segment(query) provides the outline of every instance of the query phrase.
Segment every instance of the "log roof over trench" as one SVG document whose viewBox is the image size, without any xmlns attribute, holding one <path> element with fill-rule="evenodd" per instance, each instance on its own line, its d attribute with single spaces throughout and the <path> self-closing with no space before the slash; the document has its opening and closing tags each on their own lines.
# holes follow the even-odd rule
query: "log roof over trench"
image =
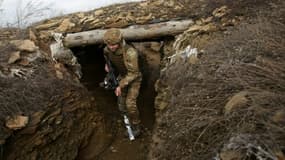
<svg viewBox="0 0 285 160">
<path fill-rule="evenodd" d="M 201 6 L 201 1 L 197 7 L 196 3 L 197 0 L 146 0 L 148 1 L 125 3 L 127 4 L 117 4 L 97 9 L 87 12 L 80 12 L 45 20 L 35 24 L 30 27 L 30 38 L 36 42 L 40 40 L 40 41 L 45 43 L 51 41 L 51 32 L 68 33 L 73 33 L 97 29 L 114 28 L 123 28 L 131 25 L 140 24 L 148 24 L 167 21 L 172 20 L 177 20 L 194 18 L 204 10 L 207 6 Z"/>
</svg>

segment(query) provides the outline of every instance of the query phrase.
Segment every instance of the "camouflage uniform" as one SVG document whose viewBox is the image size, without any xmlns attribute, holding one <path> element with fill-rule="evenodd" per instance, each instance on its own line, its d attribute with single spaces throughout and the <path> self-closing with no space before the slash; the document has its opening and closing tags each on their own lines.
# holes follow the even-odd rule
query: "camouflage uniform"
<svg viewBox="0 0 285 160">
<path fill-rule="evenodd" d="M 138 59 L 138 55 L 137 50 L 133 47 L 125 43 L 125 42 L 122 38 L 119 43 L 120 47 L 114 52 L 113 52 L 107 47 L 104 48 L 104 54 L 109 58 L 117 72 L 119 73 L 119 85 L 121 88 L 122 92 L 120 96 L 118 96 L 118 104 L 120 111 L 121 111 L 128 114 L 130 120 L 132 125 L 139 125 L 140 123 L 139 112 L 137 107 L 136 100 L 139 94 L 140 85 L 141 83 L 142 77 L 141 73 L 139 69 Z"/>
</svg>

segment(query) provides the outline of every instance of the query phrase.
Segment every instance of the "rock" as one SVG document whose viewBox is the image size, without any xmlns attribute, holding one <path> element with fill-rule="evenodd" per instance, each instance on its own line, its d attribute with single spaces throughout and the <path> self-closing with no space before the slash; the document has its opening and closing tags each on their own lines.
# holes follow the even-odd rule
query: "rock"
<svg viewBox="0 0 285 160">
<path fill-rule="evenodd" d="M 151 12 L 150 14 L 149 14 L 146 16 L 140 17 L 136 19 L 136 23 L 139 24 L 143 24 L 150 20 L 151 18 L 152 20 L 152 16 L 153 16 Z"/>
<path fill-rule="evenodd" d="M 83 12 L 79 12 L 77 15 L 78 18 L 84 18 L 85 16 L 85 14 Z"/>
<path fill-rule="evenodd" d="M 230 12 L 231 10 L 227 8 L 229 7 L 225 6 L 222 6 L 222 7 L 215 9 L 212 13 L 213 16 L 220 18 L 224 16 Z"/>
<path fill-rule="evenodd" d="M 127 20 L 123 19 L 119 20 L 119 21 L 106 25 L 107 28 L 122 28 L 128 26 L 128 24 Z"/>
<path fill-rule="evenodd" d="M 276 112 L 272 118 L 272 120 L 276 123 L 281 123 L 285 124 L 285 111 L 284 110 L 280 110 Z"/>
<path fill-rule="evenodd" d="M 35 29 L 40 30 L 49 29 L 60 24 L 60 21 L 54 21 L 52 22 L 47 22 L 47 23 L 36 26 Z"/>
<path fill-rule="evenodd" d="M 35 52 L 38 48 L 34 43 L 33 41 L 29 40 L 12 40 L 14 41 L 9 42 L 13 45 L 20 51 Z"/>
<path fill-rule="evenodd" d="M 45 113 L 46 112 L 41 111 L 37 111 L 39 112 L 36 112 L 32 114 L 30 120 L 31 118 L 30 124 L 29 122 L 29 126 L 33 126 L 39 124 L 41 121 Z"/>
<path fill-rule="evenodd" d="M 204 24 L 211 22 L 212 22 L 213 18 L 212 16 L 209 17 L 204 19 L 203 17 L 202 19 L 202 23 L 206 23 Z"/>
<path fill-rule="evenodd" d="M 89 22 L 91 22 L 92 25 L 94 22 L 95 20 L 96 22 L 94 23 L 97 23 L 101 20 L 97 19 L 96 19 L 92 16 L 87 16 L 83 18 L 79 21 L 79 24 L 83 24 Z"/>
<path fill-rule="evenodd" d="M 242 160 L 243 158 L 242 154 L 240 152 L 236 151 L 225 151 L 221 153 L 220 154 L 220 159 L 223 160 Z"/>
<path fill-rule="evenodd" d="M 151 4 L 155 6 L 160 6 L 164 4 L 164 0 L 158 0 L 156 1 L 155 1 Z"/>
<path fill-rule="evenodd" d="M 60 116 L 56 117 L 55 122 L 55 124 L 59 125 L 60 124 L 61 124 L 63 120 L 63 116 L 62 115 L 58 115 Z"/>
<path fill-rule="evenodd" d="M 14 63 L 18 60 L 20 59 L 20 52 L 18 51 L 16 52 L 12 52 L 8 61 L 8 64 L 10 64 Z"/>
<path fill-rule="evenodd" d="M 104 10 L 100 9 L 98 10 L 96 10 L 94 14 L 95 16 L 99 16 L 103 14 L 104 12 Z"/>
<path fill-rule="evenodd" d="M 29 32 L 29 36 L 30 40 L 34 41 L 35 43 L 37 40 L 37 38 L 34 32 L 30 29 Z"/>
<path fill-rule="evenodd" d="M 111 146 L 110 148 L 111 152 L 115 153 L 118 152 L 116 148 L 115 150 L 115 147 Z"/>
<path fill-rule="evenodd" d="M 89 24 L 94 25 L 100 22 L 100 20 L 98 19 L 93 19 L 89 20 L 90 21 L 93 21 Z M 88 20 L 86 21 L 87 23 Z"/>
<path fill-rule="evenodd" d="M 55 32 L 65 32 L 75 26 L 76 25 L 69 20 L 71 19 L 64 19 L 58 28 L 55 29 Z"/>
<path fill-rule="evenodd" d="M 59 79 L 63 79 L 64 77 L 63 78 L 63 73 L 60 71 L 56 70 L 56 77 Z"/>
<path fill-rule="evenodd" d="M 244 106 L 248 101 L 249 100 L 245 97 L 249 94 L 248 93 L 247 91 L 242 91 L 238 93 L 231 97 L 230 99 L 225 106 L 225 114 L 227 114 L 240 107 Z"/>
<path fill-rule="evenodd" d="M 126 20 L 130 22 L 131 22 L 135 21 L 136 17 L 133 16 L 131 12 L 129 12 L 126 17 Z"/>
<path fill-rule="evenodd" d="M 18 115 L 17 116 L 9 118 L 8 119 L 7 121 L 6 119 L 6 127 L 13 130 L 17 130 L 22 128 L 26 126 L 28 124 L 29 118 L 30 117 Z"/>
<path fill-rule="evenodd" d="M 218 28 L 215 24 L 211 23 L 204 25 L 194 25 L 189 28 L 186 32 L 190 33 L 199 32 L 210 32 L 217 31 L 218 29 Z"/>
</svg>

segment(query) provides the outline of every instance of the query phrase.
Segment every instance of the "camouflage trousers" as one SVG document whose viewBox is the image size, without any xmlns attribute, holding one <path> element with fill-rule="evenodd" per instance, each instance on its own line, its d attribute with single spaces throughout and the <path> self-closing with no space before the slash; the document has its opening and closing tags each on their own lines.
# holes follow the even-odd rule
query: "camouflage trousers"
<svg viewBox="0 0 285 160">
<path fill-rule="evenodd" d="M 127 114 L 131 123 L 131 124 L 135 125 L 140 124 L 141 121 L 139 115 L 139 111 L 137 105 L 137 98 L 139 94 L 140 86 L 141 82 L 141 78 L 134 80 L 133 82 L 124 88 L 122 88 L 122 91 L 121 96 L 118 96 L 118 106 L 120 111 Z"/>
</svg>

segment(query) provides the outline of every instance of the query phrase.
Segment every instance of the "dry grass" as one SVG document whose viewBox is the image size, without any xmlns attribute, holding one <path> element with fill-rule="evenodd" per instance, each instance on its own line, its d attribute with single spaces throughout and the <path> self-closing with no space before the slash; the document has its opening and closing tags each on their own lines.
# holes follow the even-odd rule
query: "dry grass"
<svg viewBox="0 0 285 160">
<path fill-rule="evenodd" d="M 232 137 L 236 137 L 244 135 L 251 135 L 246 142 L 259 146 L 268 153 L 268 156 L 276 156 L 276 152 L 285 150 L 285 128 L 284 119 L 278 122 L 274 121 L 273 118 L 279 112 L 285 113 L 285 57 L 284 24 L 277 16 L 275 19 L 265 18 L 264 13 L 260 13 L 255 17 L 259 17 L 243 23 L 236 27 L 228 29 L 229 34 L 225 36 L 220 33 L 213 33 L 209 35 L 204 35 L 191 41 L 203 40 L 203 36 L 213 38 L 203 46 L 206 51 L 198 64 L 190 65 L 186 62 L 177 63 L 169 67 L 162 77 L 171 88 L 171 99 L 167 109 L 161 118 L 161 122 L 157 128 L 157 135 L 163 140 L 167 140 L 161 145 L 162 147 L 153 152 L 154 157 L 161 159 L 189 159 L 193 160 L 210 159 L 216 157 L 217 153 L 228 149 L 227 145 Z M 228 114 L 225 114 L 224 108 L 229 99 L 241 91 L 247 91 L 247 103 L 243 104 Z M 242 145 L 248 144 L 235 144 L 237 151 L 241 149 L 245 155 L 250 150 Z M 243 157 L 244 159 L 255 158 L 253 153 Z"/>
</svg>

